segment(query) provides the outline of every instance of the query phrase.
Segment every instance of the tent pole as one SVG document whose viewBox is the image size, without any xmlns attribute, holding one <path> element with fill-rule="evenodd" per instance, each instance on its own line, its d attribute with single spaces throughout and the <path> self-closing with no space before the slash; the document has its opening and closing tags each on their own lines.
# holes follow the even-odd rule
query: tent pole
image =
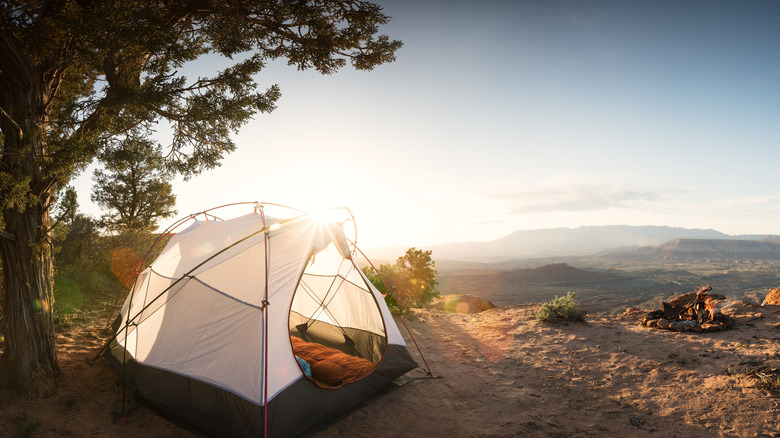
<svg viewBox="0 0 780 438">
<path fill-rule="evenodd" d="M 264 297 L 262 302 L 264 330 L 263 331 L 263 373 L 263 413 L 264 417 L 263 421 L 264 433 L 264 437 L 268 438 L 268 392 L 267 388 L 268 382 L 268 308 L 269 304 L 268 300 L 269 284 L 270 262 L 270 247 L 269 243 L 270 235 L 270 231 L 266 225 L 264 210 L 261 205 L 260 214 L 265 235 L 264 243 L 265 249 L 265 274 Z"/>
<path fill-rule="evenodd" d="M 430 377 L 434 376 L 416 340 L 412 334 L 405 321 L 403 317 L 399 315 L 399 319 L 403 324 L 407 332 L 412 340 L 422 359 L 426 368 L 426 372 Z"/>
<path fill-rule="evenodd" d="M 172 224 L 161 233 L 159 235 L 147 252 L 137 265 L 134 274 L 127 281 L 117 297 L 116 301 L 108 318 L 105 326 L 104 331 L 110 328 L 111 320 L 121 298 L 127 289 L 131 279 L 139 273 L 143 264 L 160 241 L 167 235 L 173 235 L 173 231 L 180 226 L 190 220 L 192 220 L 201 215 L 207 218 L 210 216 L 217 220 L 223 220 L 209 212 L 232 206 L 254 204 L 256 212 L 258 208 L 262 209 L 265 204 L 288 209 L 301 213 L 305 212 L 295 208 L 280 204 L 252 201 L 248 201 L 222 205 L 205 210 L 201 212 L 194 213 L 179 219 Z"/>
<path fill-rule="evenodd" d="M 202 262 L 180 277 L 169 286 L 158 294 L 158 295 L 142 308 L 133 318 L 129 318 L 129 312 L 126 325 L 135 320 L 139 315 L 153 304 L 164 294 L 174 287 L 185 278 L 190 278 L 192 273 L 216 257 L 243 242 L 261 233 L 269 234 L 270 230 L 264 226 L 264 228 L 242 238 L 217 252 Z M 283 224 L 297 219 L 300 217 L 296 217 L 278 222 L 277 224 Z M 110 342 L 118 337 L 120 333 L 116 333 L 107 341 Z M 107 348 L 107 344 L 101 348 L 101 352 Z M 94 357 L 96 361 L 100 354 L 100 353 Z M 263 222 L 265 225 L 265 220 L 263 217 Z M 128 298 L 132 301 L 132 296 Z"/>
</svg>

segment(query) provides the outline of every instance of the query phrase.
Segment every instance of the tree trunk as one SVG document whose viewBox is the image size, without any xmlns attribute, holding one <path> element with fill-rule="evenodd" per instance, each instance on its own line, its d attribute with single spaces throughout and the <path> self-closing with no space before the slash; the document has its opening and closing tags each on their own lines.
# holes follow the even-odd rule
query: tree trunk
<svg viewBox="0 0 780 438">
<path fill-rule="evenodd" d="M 0 255 L 2 259 L 5 291 L 2 304 L 5 339 L 5 352 L 0 361 L 0 379 L 5 380 L 2 384 L 15 384 L 29 398 L 45 397 L 54 393 L 62 375 L 57 362 L 53 318 L 53 269 L 51 249 L 48 238 L 49 218 L 48 209 L 39 203 L 21 212 L 11 208 L 4 212 L 5 230 L 11 236 L 0 238 Z"/>
<path fill-rule="evenodd" d="M 0 255 L 3 265 L 4 293 L 2 297 L 3 327 L 5 338 L 5 351 L 0 359 L 0 386 L 17 386 L 29 398 L 39 398 L 54 394 L 62 373 L 57 365 L 53 320 L 53 269 L 49 230 L 50 225 L 49 208 L 55 178 L 45 173 L 43 165 L 48 160 L 45 141 L 48 117 L 45 104 L 50 86 L 41 70 L 30 65 L 8 38 L 0 38 L 7 45 L 0 52 L 9 54 L 0 67 L 19 72 L 19 81 L 0 85 L 0 101 L 4 112 L 0 120 L 3 136 L 2 154 L 0 154 L 0 177 L 4 178 L 2 206 L 4 232 L 0 240 Z"/>
</svg>

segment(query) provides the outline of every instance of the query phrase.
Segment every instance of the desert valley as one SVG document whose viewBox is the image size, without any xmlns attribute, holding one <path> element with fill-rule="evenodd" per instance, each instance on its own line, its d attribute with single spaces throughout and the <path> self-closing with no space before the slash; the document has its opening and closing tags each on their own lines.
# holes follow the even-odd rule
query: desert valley
<svg viewBox="0 0 780 438">
<path fill-rule="evenodd" d="M 500 306 L 544 301 L 573 292 L 585 311 L 599 313 L 619 313 L 630 307 L 652 307 L 664 299 L 695 290 L 701 285 L 710 285 L 714 291 L 732 300 L 744 300 L 758 304 L 771 288 L 780 287 L 780 236 L 729 236 L 710 230 L 692 230 L 664 227 L 641 227 L 613 226 L 609 227 L 583 227 L 576 229 L 543 230 L 520 232 L 497 241 L 481 244 L 447 245 L 442 248 L 437 263 L 442 294 L 462 293 L 480 296 Z M 492 259 L 491 249 L 503 257 Z M 457 260 L 445 258 L 449 254 L 461 258 Z M 513 252 L 525 257 L 509 257 Z M 550 239 L 551 245 L 544 245 L 544 239 Z"/>
</svg>

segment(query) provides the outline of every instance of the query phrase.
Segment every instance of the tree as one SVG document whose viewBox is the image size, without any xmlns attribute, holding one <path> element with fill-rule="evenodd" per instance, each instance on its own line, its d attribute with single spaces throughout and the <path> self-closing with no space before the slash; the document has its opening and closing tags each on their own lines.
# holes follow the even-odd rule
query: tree
<svg viewBox="0 0 780 438">
<path fill-rule="evenodd" d="M 348 64 L 365 71 L 393 59 L 401 43 L 378 34 L 378 26 L 388 22 L 379 5 L 353 0 L 238 0 L 219 2 L 200 0 L 7 0 L 0 3 L 0 212 L 0 257 L 4 271 L 3 322 L 6 333 L 6 349 L 0 360 L 0 380 L 18 385 L 29 398 L 52 394 L 60 377 L 53 336 L 51 224 L 50 215 L 54 192 L 90 163 L 97 154 L 110 146 L 110 139 L 130 133 L 143 137 L 153 137 L 158 121 L 172 130 L 171 143 L 165 146 L 166 165 L 186 178 L 217 165 L 223 156 L 236 148 L 230 137 L 256 113 L 272 111 L 281 93 L 276 85 L 260 92 L 254 78 L 268 61 L 281 58 L 300 69 L 313 69 L 328 75 Z M 185 64 L 210 53 L 229 60 L 230 65 L 210 76 L 188 79 L 183 73 Z"/>
<path fill-rule="evenodd" d="M 165 166 L 161 147 L 146 139 L 131 136 L 120 143 L 121 147 L 108 149 L 97 156 L 104 165 L 106 169 L 95 169 L 93 178 L 95 182 L 91 199 L 109 212 L 100 217 L 105 228 L 116 230 L 149 230 L 155 227 L 158 219 L 169 217 L 176 214 L 175 206 L 176 198 L 172 191 L 172 185 L 164 179 L 165 176 L 161 169 Z"/>
<path fill-rule="evenodd" d="M 431 256 L 432 250 L 423 251 L 412 247 L 407 250 L 405 254 L 397 259 L 394 265 L 381 264 L 377 273 L 367 267 L 362 270 L 369 279 L 385 296 L 386 301 L 391 310 L 402 312 L 414 307 L 423 307 L 429 304 L 433 299 L 439 295 L 437 275 L 435 264 Z"/>
</svg>

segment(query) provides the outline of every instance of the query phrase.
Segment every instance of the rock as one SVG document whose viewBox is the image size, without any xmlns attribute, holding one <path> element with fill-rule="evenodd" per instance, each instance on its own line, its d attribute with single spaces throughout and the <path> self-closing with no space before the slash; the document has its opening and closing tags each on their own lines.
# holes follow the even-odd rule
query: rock
<svg viewBox="0 0 780 438">
<path fill-rule="evenodd" d="M 670 329 L 677 332 L 681 332 L 685 330 L 685 328 L 681 321 L 675 321 L 670 323 L 669 329 Z"/>
<path fill-rule="evenodd" d="M 720 324 L 706 323 L 702 325 L 701 326 L 703 331 L 708 332 L 717 332 L 722 330 Z"/>
<path fill-rule="evenodd" d="M 657 328 L 659 320 L 658 319 L 654 319 L 652 320 L 648 320 L 646 326 L 649 327 Z"/>
<path fill-rule="evenodd" d="M 659 317 L 654 317 L 646 315 L 642 320 L 640 323 L 640 325 L 645 326 L 649 326 L 650 323 L 654 321 L 655 321 L 657 325 L 657 321 Z"/>
<path fill-rule="evenodd" d="M 429 307 L 435 310 L 439 310 L 452 313 L 467 314 L 479 313 L 496 307 L 491 302 L 483 298 L 471 295 L 461 294 L 450 294 L 435 298 Z"/>
<path fill-rule="evenodd" d="M 683 306 L 674 306 L 666 302 L 662 302 L 663 312 L 664 317 L 670 320 L 674 320 L 679 318 L 680 314 L 684 309 Z"/>
<path fill-rule="evenodd" d="M 700 327 L 698 323 L 696 321 L 690 320 L 681 320 L 683 321 L 679 321 L 679 323 L 682 327 L 684 331 L 693 331 L 694 328 L 698 326 Z"/>
<path fill-rule="evenodd" d="M 671 323 L 668 319 L 664 318 L 660 318 L 658 321 L 657 326 L 658 328 L 665 329 L 669 329 L 671 325 Z"/>
<path fill-rule="evenodd" d="M 763 302 L 762 305 L 780 305 L 780 288 L 774 288 L 772 289 L 771 289 L 766 297 Z"/>
<path fill-rule="evenodd" d="M 629 307 L 624 311 L 622 315 L 628 317 L 637 317 L 640 315 L 646 314 L 647 312 L 648 311 L 637 307 Z"/>
<path fill-rule="evenodd" d="M 722 330 L 734 329 L 736 326 L 736 321 L 735 319 L 723 314 L 716 314 L 715 321 L 720 324 Z"/>
<path fill-rule="evenodd" d="M 697 296 L 697 292 L 692 292 L 690 293 L 682 294 L 670 300 L 669 303 L 672 307 L 679 307 L 684 308 L 694 303 Z M 712 293 L 707 292 L 707 295 L 711 297 L 711 299 L 718 301 L 719 300 L 725 300 L 725 296 L 720 294 Z"/>
</svg>

